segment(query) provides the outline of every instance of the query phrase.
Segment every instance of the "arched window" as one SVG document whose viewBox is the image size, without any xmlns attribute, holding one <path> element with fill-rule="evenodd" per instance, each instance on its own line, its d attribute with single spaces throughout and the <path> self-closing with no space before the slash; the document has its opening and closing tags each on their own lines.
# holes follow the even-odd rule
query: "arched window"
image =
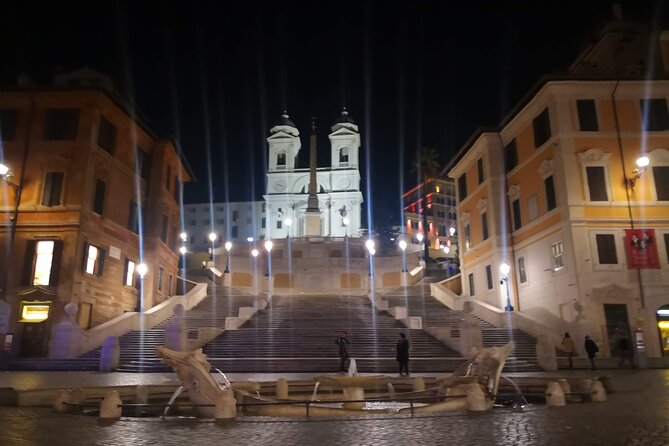
<svg viewBox="0 0 669 446">
<path fill-rule="evenodd" d="M 286 165 L 286 152 L 282 152 L 277 155 L 277 166 L 278 168 L 285 167 Z"/>
<path fill-rule="evenodd" d="M 349 159 L 349 152 L 347 147 L 341 147 L 339 153 L 339 164 L 342 165 L 348 165 Z"/>
</svg>

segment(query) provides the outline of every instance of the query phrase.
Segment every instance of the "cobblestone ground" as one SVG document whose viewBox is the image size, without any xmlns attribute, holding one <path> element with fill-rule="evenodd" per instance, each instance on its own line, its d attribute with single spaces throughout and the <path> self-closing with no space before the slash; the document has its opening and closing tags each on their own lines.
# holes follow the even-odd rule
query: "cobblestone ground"
<svg viewBox="0 0 669 446">
<path fill-rule="evenodd" d="M 101 425 L 95 417 L 56 414 L 45 408 L 0 408 L 0 446 L 45 445 L 218 445 L 377 445 L 654 445 L 669 445 L 669 370 L 648 370 L 617 373 L 613 381 L 617 389 L 606 403 L 574 403 L 562 408 L 551 408 L 541 405 L 531 405 L 521 411 L 502 408 L 483 414 L 452 414 L 435 416 L 306 420 L 243 418 L 224 424 L 192 419 L 137 419 L 125 418 L 111 425 Z"/>
</svg>

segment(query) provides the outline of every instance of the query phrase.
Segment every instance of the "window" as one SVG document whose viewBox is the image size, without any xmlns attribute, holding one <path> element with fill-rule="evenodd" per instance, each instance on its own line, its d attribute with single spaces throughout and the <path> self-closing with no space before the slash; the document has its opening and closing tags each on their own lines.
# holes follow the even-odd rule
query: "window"
<svg viewBox="0 0 669 446">
<path fill-rule="evenodd" d="M 440 193 L 440 188 L 437 184 L 435 187 L 435 191 L 436 193 Z"/>
<path fill-rule="evenodd" d="M 137 146 L 136 149 L 136 172 L 139 173 L 144 180 L 149 181 L 150 176 L 151 164 L 151 155 L 145 152 L 141 147 Z"/>
<path fill-rule="evenodd" d="M 527 202 L 528 216 L 528 221 L 532 221 L 538 217 L 538 209 L 537 198 L 536 194 L 534 194 L 529 197 Z"/>
<path fill-rule="evenodd" d="M 103 275 L 104 262 L 105 258 L 105 251 L 99 247 L 89 244 L 85 244 L 84 255 L 83 270 L 85 273 L 99 276 Z"/>
<path fill-rule="evenodd" d="M 471 247 L 471 241 L 470 228 L 470 224 L 467 224 L 465 227 L 464 231 L 465 243 L 465 248 L 468 249 Z"/>
<path fill-rule="evenodd" d="M 216 210 L 222 212 L 224 211 L 224 207 L 223 206 L 219 206 L 215 209 L 218 209 Z M 263 205 L 264 207 L 264 204 Z"/>
<path fill-rule="evenodd" d="M 265 213 L 266 211 L 266 203 L 262 203 L 262 212 Z"/>
<path fill-rule="evenodd" d="M 558 271 L 564 267 L 563 249 L 563 245 L 562 241 L 558 241 L 554 243 L 551 246 L 553 262 L 553 267 L 554 271 Z"/>
<path fill-rule="evenodd" d="M 157 276 L 157 289 L 158 291 L 162 291 L 163 287 L 163 279 L 164 271 L 163 267 L 159 267 L 158 273 Z"/>
<path fill-rule="evenodd" d="M 167 292 L 168 295 L 171 295 L 173 286 L 173 276 L 171 273 L 168 277 L 168 281 Z"/>
<path fill-rule="evenodd" d="M 46 140 L 73 140 L 76 138 L 80 111 L 79 109 L 51 109 L 46 111 L 44 126 L 43 137 Z"/>
<path fill-rule="evenodd" d="M 264 229 L 265 229 L 266 225 L 266 219 L 264 216 L 261 221 L 261 228 Z"/>
<path fill-rule="evenodd" d="M 139 222 L 138 207 L 137 203 L 131 201 L 129 207 L 129 212 L 128 229 L 135 233 L 139 233 Z"/>
<path fill-rule="evenodd" d="M 586 169 L 587 178 L 590 201 L 609 201 L 606 184 L 605 169 L 604 166 L 587 166 Z"/>
<path fill-rule="evenodd" d="M 21 279 L 21 285 L 28 286 L 33 285 L 50 286 L 54 286 L 58 284 L 58 278 L 63 242 L 60 240 L 28 240 L 24 260 L 24 266 Z"/>
<path fill-rule="evenodd" d="M 104 212 L 105 199 L 106 191 L 106 183 L 103 181 L 98 179 L 96 182 L 93 203 L 92 210 L 99 215 L 102 216 Z"/>
<path fill-rule="evenodd" d="M 349 159 L 349 157 L 348 148 L 344 147 L 340 149 L 339 154 L 339 164 L 342 165 L 348 165 Z"/>
<path fill-rule="evenodd" d="M 461 201 L 465 199 L 467 195 L 467 187 L 466 174 L 461 175 L 458 180 L 459 200 Z"/>
<path fill-rule="evenodd" d="M 652 168 L 657 199 L 661 201 L 669 201 L 669 166 L 654 166 Z"/>
<path fill-rule="evenodd" d="M 519 257 L 518 260 L 518 267 L 519 279 L 520 283 L 526 283 L 527 281 L 527 275 L 525 262 L 525 258 L 523 257 Z"/>
<path fill-rule="evenodd" d="M 129 286 L 134 286 L 135 282 L 134 280 L 135 264 L 134 262 L 126 258 L 125 266 L 124 279 L 124 285 Z"/>
<path fill-rule="evenodd" d="M 474 275 L 473 273 L 469 273 L 468 277 L 469 287 L 470 296 L 474 296 L 475 294 L 474 279 Z"/>
<path fill-rule="evenodd" d="M 0 140 L 5 141 L 11 141 L 15 139 L 16 130 L 18 119 L 18 110 L 4 109 L 6 110 L 0 110 Z"/>
<path fill-rule="evenodd" d="M 284 152 L 282 152 L 277 155 L 277 167 L 285 167 L 286 163 L 286 153 Z"/>
<path fill-rule="evenodd" d="M 486 268 L 486 272 L 487 284 L 488 290 L 491 290 L 493 287 L 493 282 L 492 269 L 491 265 L 487 265 Z"/>
<path fill-rule="evenodd" d="M 165 178 L 165 186 L 168 191 L 170 191 L 170 187 L 171 185 L 170 183 L 172 178 L 171 173 L 171 166 L 167 165 L 167 170 Z"/>
<path fill-rule="evenodd" d="M 225 220 L 223 219 L 216 219 L 216 224 L 221 225 L 225 224 Z"/>
<path fill-rule="evenodd" d="M 237 222 L 239 218 L 239 214 L 237 210 L 234 210 L 232 216 L 232 218 L 233 222 Z"/>
<path fill-rule="evenodd" d="M 413 229 L 417 230 L 418 228 L 418 221 L 413 221 L 412 224 L 412 229 Z"/>
<path fill-rule="evenodd" d="M 514 226 L 514 230 L 519 230 L 522 226 L 522 221 L 521 216 L 520 201 L 521 200 L 517 199 L 512 201 L 512 209 Z"/>
<path fill-rule="evenodd" d="M 167 238 L 168 226 L 169 220 L 167 215 L 163 215 L 162 219 L 161 234 L 161 240 L 163 243 L 167 243 Z"/>
<path fill-rule="evenodd" d="M 551 135 L 550 122 L 548 109 L 546 107 L 533 121 L 533 130 L 534 134 L 535 148 L 541 147 L 545 142 L 547 142 Z"/>
<path fill-rule="evenodd" d="M 600 264 L 617 264 L 618 262 L 615 243 L 615 236 L 612 234 L 596 234 L 596 239 L 599 263 Z"/>
<path fill-rule="evenodd" d="M 488 225 L 487 212 L 483 212 L 481 215 L 481 219 L 482 231 L 483 240 L 487 240 L 489 236 Z"/>
<path fill-rule="evenodd" d="M 231 230 L 231 237 L 233 238 L 237 238 L 238 236 L 238 226 L 233 226 Z"/>
<path fill-rule="evenodd" d="M 479 185 L 483 183 L 484 179 L 483 162 L 481 157 L 477 161 L 477 165 L 478 183 Z"/>
<path fill-rule="evenodd" d="M 283 228 L 282 227 L 282 220 L 277 220 L 276 224 L 276 228 L 279 229 Z"/>
<path fill-rule="evenodd" d="M 439 225 L 439 234 L 444 235 L 446 235 L 447 234 L 446 225 Z"/>
<path fill-rule="evenodd" d="M 251 217 L 247 217 L 246 222 L 247 224 L 251 224 L 252 223 L 252 219 Z"/>
<path fill-rule="evenodd" d="M 553 176 L 551 175 L 544 179 L 544 183 L 547 203 L 548 212 L 556 207 L 556 199 L 554 183 Z"/>
<path fill-rule="evenodd" d="M 507 173 L 514 169 L 518 165 L 517 148 L 516 139 L 514 138 L 510 143 L 505 146 L 504 150 L 505 172 Z"/>
<path fill-rule="evenodd" d="M 641 102 L 642 124 L 644 130 L 649 131 L 656 131 L 669 130 L 669 113 L 667 107 L 667 103 L 665 98 L 659 98 L 655 99 L 642 99 Z"/>
<path fill-rule="evenodd" d="M 47 206 L 56 206 L 61 204 L 61 199 L 64 174 L 63 172 L 47 172 L 45 176 L 42 198 L 42 205 Z"/>
<path fill-rule="evenodd" d="M 596 107 L 594 100 L 577 100 L 577 110 L 578 114 L 579 126 L 580 131 L 599 131 Z"/>
<path fill-rule="evenodd" d="M 117 129 L 113 124 L 103 117 L 100 117 L 100 124 L 98 134 L 98 146 L 107 152 L 113 154 L 115 150 L 116 145 Z"/>
</svg>

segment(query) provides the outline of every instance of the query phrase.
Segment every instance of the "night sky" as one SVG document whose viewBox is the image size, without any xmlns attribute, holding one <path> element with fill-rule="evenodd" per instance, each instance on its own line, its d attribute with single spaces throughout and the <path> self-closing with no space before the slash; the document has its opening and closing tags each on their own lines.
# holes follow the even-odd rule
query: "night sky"
<svg viewBox="0 0 669 446">
<path fill-rule="evenodd" d="M 186 186 L 185 202 L 209 202 L 210 177 L 214 201 L 243 201 L 260 199 L 264 190 L 268 131 L 285 107 L 302 133 L 303 152 L 308 151 L 309 117 L 317 117 L 320 167 L 329 164 L 329 128 L 345 105 L 362 131 L 362 186 L 366 204 L 372 203 L 373 226 L 401 224 L 401 192 L 417 183 L 411 165 L 420 146 L 436 149 L 445 165 L 478 126 L 494 126 L 542 75 L 562 71 L 611 16 L 611 0 L 563 1 L 362 1 L 256 2 L 252 1 L 114 2 L 43 2 L 6 0 L 0 6 L 0 84 L 13 86 L 19 73 L 26 73 L 38 82 L 49 83 L 53 74 L 87 65 L 112 76 L 135 103 L 156 135 L 176 135 L 199 180 Z M 625 18 L 649 20 L 658 10 L 655 1 L 622 1 Z"/>
</svg>

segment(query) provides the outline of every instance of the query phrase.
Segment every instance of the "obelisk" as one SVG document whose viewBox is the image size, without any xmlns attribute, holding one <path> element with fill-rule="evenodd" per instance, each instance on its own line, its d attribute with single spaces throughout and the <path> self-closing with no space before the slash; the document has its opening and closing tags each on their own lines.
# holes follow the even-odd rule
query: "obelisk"
<svg viewBox="0 0 669 446">
<path fill-rule="evenodd" d="M 318 188 L 317 177 L 317 140 L 316 133 L 315 118 L 312 118 L 312 123 L 310 139 L 310 171 L 309 194 L 305 218 L 305 235 L 308 237 L 318 237 L 322 236 L 321 231 L 321 213 L 317 193 Z"/>
</svg>

